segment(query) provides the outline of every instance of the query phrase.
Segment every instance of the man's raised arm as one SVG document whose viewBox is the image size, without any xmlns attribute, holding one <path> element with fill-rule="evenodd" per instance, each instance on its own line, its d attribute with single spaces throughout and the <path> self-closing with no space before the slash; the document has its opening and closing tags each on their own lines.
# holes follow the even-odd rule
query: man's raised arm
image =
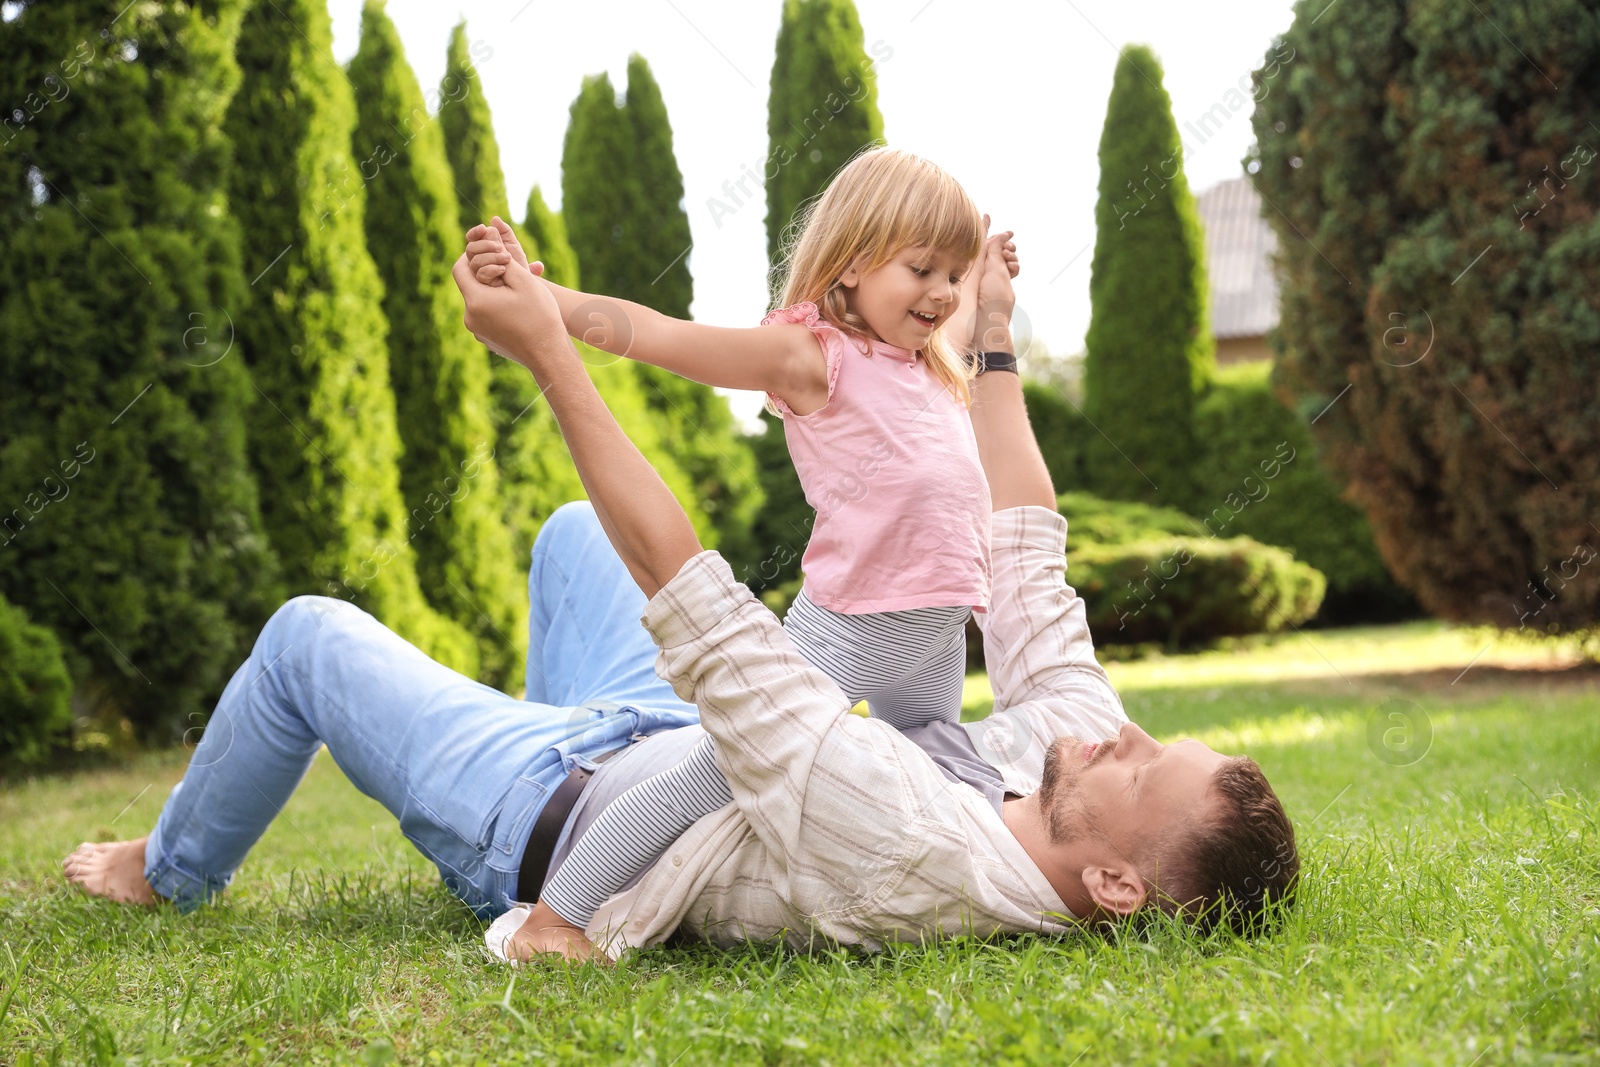
<svg viewBox="0 0 1600 1067">
<path fill-rule="evenodd" d="M 558 423 L 586 491 L 607 536 L 646 597 L 652 597 L 703 549 L 685 512 L 660 477 L 619 426 L 595 388 L 562 323 L 558 307 L 543 281 L 526 271 L 510 271 L 504 286 L 491 286 L 475 280 L 464 255 L 456 262 L 452 273 L 465 301 L 467 328 L 496 351 L 531 370 Z"/>
<path fill-rule="evenodd" d="M 1112 736 L 1126 719 L 1121 703 L 1094 654 L 1083 602 L 1064 579 L 1066 524 L 1057 513 L 1055 491 L 1028 418 L 1019 374 L 991 369 L 973 381 L 971 416 L 981 462 L 989 482 L 994 512 L 991 548 L 993 579 L 990 611 L 979 620 L 984 633 L 985 656 L 998 714 L 968 727 L 976 745 L 1017 785 L 1033 788 L 1049 742 L 1065 734 L 1092 740 Z M 982 275 L 975 343 L 979 351 L 1013 353 L 1010 319 L 1014 301 L 1002 246 L 988 248 Z"/>
</svg>

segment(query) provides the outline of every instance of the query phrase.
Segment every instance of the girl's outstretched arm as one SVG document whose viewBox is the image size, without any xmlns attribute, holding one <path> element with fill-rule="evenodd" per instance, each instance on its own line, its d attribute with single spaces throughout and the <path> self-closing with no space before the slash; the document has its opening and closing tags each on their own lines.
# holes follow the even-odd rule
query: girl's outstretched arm
<svg viewBox="0 0 1600 1067">
<path fill-rule="evenodd" d="M 718 327 L 673 318 L 635 302 L 582 292 L 544 281 L 555 299 L 569 335 L 602 350 L 662 368 L 686 378 L 717 387 L 770 392 L 782 398 L 794 411 L 805 414 L 827 403 L 826 365 L 820 345 L 807 327 L 794 324 L 747 328 Z M 510 269 L 526 269 L 529 265 L 512 229 L 496 215 L 490 226 L 476 226 L 467 233 L 467 255 L 473 275 L 481 282 L 494 285 Z"/>
<path fill-rule="evenodd" d="M 660 477 L 625 434 L 601 398 L 561 325 L 552 298 L 541 280 L 526 270 L 507 277 L 507 286 L 489 286 L 475 281 L 464 254 L 451 272 L 464 298 L 466 328 L 491 348 L 531 370 L 557 422 L 598 519 L 622 561 L 646 597 L 652 597 L 703 549 L 685 512 Z"/>
</svg>

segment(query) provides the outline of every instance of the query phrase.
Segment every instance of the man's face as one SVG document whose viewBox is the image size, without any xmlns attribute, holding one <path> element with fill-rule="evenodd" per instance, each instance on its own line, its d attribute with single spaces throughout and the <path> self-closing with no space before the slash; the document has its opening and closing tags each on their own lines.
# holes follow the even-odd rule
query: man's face
<svg viewBox="0 0 1600 1067">
<path fill-rule="evenodd" d="M 1117 737 L 1097 744 L 1069 737 L 1058 739 L 1046 754 L 1039 798 L 1052 842 L 1058 846 L 1091 837 L 1125 859 L 1136 862 L 1161 841 L 1169 829 L 1206 818 L 1212 803 L 1206 794 L 1210 779 L 1228 758 L 1196 740 L 1186 740 L 1163 746 L 1133 723 L 1127 723 Z"/>
</svg>

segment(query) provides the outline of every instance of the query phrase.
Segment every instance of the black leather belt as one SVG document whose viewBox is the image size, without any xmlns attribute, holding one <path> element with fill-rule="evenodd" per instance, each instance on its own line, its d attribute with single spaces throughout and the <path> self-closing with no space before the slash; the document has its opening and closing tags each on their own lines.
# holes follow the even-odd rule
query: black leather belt
<svg viewBox="0 0 1600 1067">
<path fill-rule="evenodd" d="M 536 902 L 542 890 L 557 842 L 574 806 L 594 774 L 593 770 L 576 765 L 564 781 L 553 792 L 530 830 L 518 871 L 518 900 L 530 904 Z M 592 758 L 594 763 L 603 763 L 623 750 L 617 749 Z"/>
</svg>

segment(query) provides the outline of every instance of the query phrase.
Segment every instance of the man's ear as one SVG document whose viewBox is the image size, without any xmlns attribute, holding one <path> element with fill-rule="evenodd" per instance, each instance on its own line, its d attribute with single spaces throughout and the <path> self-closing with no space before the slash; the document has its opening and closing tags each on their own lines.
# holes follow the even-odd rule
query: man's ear
<svg viewBox="0 0 1600 1067">
<path fill-rule="evenodd" d="M 1114 915 L 1124 916 L 1134 913 L 1145 901 L 1147 894 L 1143 881 L 1137 870 L 1130 865 L 1119 865 L 1112 867 L 1094 866 L 1086 867 L 1082 873 L 1082 881 L 1089 894 L 1099 908 Z"/>
</svg>

